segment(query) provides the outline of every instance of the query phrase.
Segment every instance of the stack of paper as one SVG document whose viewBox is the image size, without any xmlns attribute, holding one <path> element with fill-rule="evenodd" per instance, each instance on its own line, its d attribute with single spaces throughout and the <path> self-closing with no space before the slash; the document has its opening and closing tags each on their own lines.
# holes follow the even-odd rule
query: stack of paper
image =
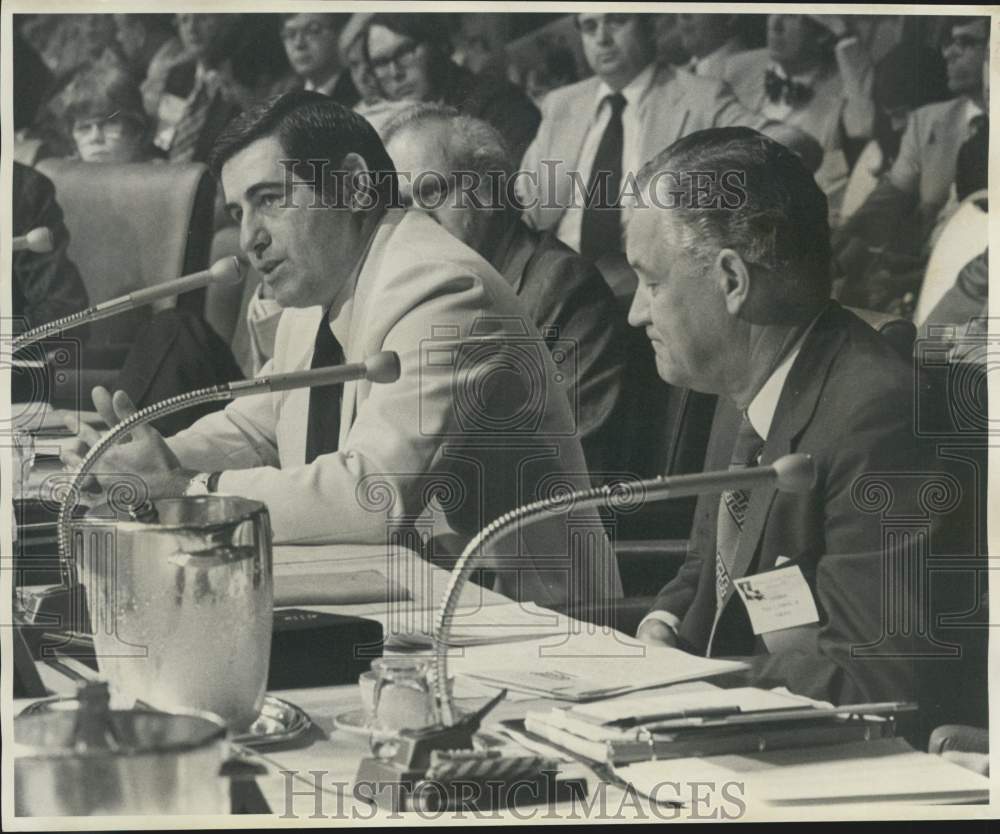
<svg viewBox="0 0 1000 834">
<path fill-rule="evenodd" d="M 757 804 L 793 806 L 799 805 L 893 802 L 902 803 L 982 802 L 989 798 L 989 779 L 939 757 L 915 751 L 901 739 L 882 739 L 811 749 L 785 750 L 749 755 L 727 755 L 710 758 L 679 758 L 641 762 L 616 769 L 617 774 L 631 783 L 643 795 L 654 789 L 660 799 L 690 800 L 690 794 L 683 794 L 683 787 L 695 782 L 742 783 L 742 795 L 750 808 Z M 682 793 L 673 798 L 664 791 L 673 783 Z"/>
<path fill-rule="evenodd" d="M 743 663 L 705 658 L 665 647 L 651 647 L 617 632 L 589 627 L 563 616 L 547 613 L 554 618 L 544 638 L 494 646 L 488 651 L 470 650 L 452 663 L 455 673 L 468 675 L 488 684 L 542 697 L 573 701 L 586 701 L 691 680 L 701 679 L 746 668 Z"/>
</svg>

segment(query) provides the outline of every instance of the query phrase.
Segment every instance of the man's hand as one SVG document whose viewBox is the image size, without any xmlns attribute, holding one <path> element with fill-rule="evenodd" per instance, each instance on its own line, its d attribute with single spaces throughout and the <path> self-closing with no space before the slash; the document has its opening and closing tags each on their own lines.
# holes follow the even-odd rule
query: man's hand
<svg viewBox="0 0 1000 834">
<path fill-rule="evenodd" d="M 176 497 L 181 496 L 194 472 L 183 468 L 160 434 L 149 425 L 139 426 L 104 452 L 98 465 L 100 469 L 92 474 L 103 488 L 108 488 L 114 484 L 116 475 L 128 474 L 137 476 L 143 481 L 151 498 Z M 95 408 L 107 425 L 112 426 L 134 414 L 137 410 L 125 391 L 116 391 L 113 397 L 104 387 L 97 386 L 92 393 Z M 85 455 L 100 440 L 100 433 L 81 422 L 75 444 L 63 448 L 60 457 L 67 468 L 78 469 Z M 76 428 L 75 423 L 67 417 L 67 426 Z"/>
<path fill-rule="evenodd" d="M 676 634 L 673 629 L 661 621 L 653 619 L 650 619 L 641 624 L 636 636 L 641 641 L 650 645 L 665 646 L 677 649 L 678 643 Z"/>
</svg>

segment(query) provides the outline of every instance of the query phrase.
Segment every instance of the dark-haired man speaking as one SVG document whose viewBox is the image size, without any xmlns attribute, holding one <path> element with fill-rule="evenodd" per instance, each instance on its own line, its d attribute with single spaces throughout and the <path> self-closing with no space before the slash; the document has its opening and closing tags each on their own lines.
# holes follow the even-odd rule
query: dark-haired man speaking
<svg viewBox="0 0 1000 834">
<path fill-rule="evenodd" d="M 763 488 L 705 496 L 697 507 L 689 554 L 677 577 L 663 588 L 638 633 L 646 642 L 679 646 L 695 653 L 747 658 L 754 685 L 787 687 L 795 692 L 840 703 L 910 698 L 913 694 L 913 666 L 900 633 L 894 633 L 882 594 L 911 603 L 909 587 L 884 586 L 883 560 L 911 558 L 909 552 L 884 550 L 881 517 L 855 493 L 865 477 L 889 478 L 898 473 L 927 473 L 912 429 L 911 369 L 886 339 L 859 318 L 829 299 L 829 237 L 826 198 L 796 156 L 779 144 L 748 128 L 721 128 L 690 134 L 655 157 L 639 175 L 649 201 L 635 212 L 627 233 L 627 255 L 640 280 L 629 322 L 647 331 L 660 376 L 669 383 L 720 395 L 720 408 L 708 453 L 707 469 L 768 465 L 787 453 L 811 454 L 816 468 L 816 484 L 804 495 Z M 724 174 L 741 173 L 742 200 L 733 205 Z M 693 182 L 689 172 L 696 172 L 698 187 L 687 201 L 676 200 L 678 183 Z M 650 195 L 655 185 L 673 194 Z"/>
<path fill-rule="evenodd" d="M 526 319 L 512 290 L 486 262 L 423 214 L 390 208 L 396 171 L 375 131 L 364 119 L 319 94 L 300 91 L 265 101 L 232 121 L 215 146 L 211 166 L 220 175 L 229 211 L 240 227 L 241 247 L 285 310 L 277 329 L 274 355 L 262 374 L 359 361 L 384 349 L 398 352 L 402 366 L 399 381 L 383 386 L 360 381 L 342 386 L 245 397 L 166 441 L 147 427 L 115 450 L 104 470 L 139 473 L 155 496 L 223 492 L 258 499 L 268 505 L 276 542 L 386 542 L 390 526 L 418 525 L 436 496 L 453 532 L 467 538 L 506 509 L 537 497 L 539 485 L 556 479 L 587 487 L 586 468 L 568 399 L 555 381 L 561 378 L 538 333 Z M 548 604 L 582 599 L 598 604 L 621 592 L 610 548 L 573 548 L 564 522 L 544 524 L 505 545 L 506 562 L 495 564 L 498 591 Z M 132 411 L 126 396 L 97 389 L 94 403 L 110 423 Z M 604 537 L 597 517 L 590 532 Z"/>
</svg>

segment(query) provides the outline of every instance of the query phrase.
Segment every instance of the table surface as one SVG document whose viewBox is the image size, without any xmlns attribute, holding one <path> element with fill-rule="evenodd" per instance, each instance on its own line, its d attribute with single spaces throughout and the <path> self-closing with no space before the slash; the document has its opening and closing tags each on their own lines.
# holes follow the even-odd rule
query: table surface
<svg viewBox="0 0 1000 834">
<path fill-rule="evenodd" d="M 256 780 L 273 814 L 280 818 L 315 819 L 317 808 L 323 818 L 362 822 L 400 819 L 400 815 L 377 810 L 354 797 L 352 789 L 360 760 L 369 754 L 369 738 L 336 726 L 336 715 L 362 708 L 358 685 L 344 685 L 280 691 L 273 694 L 302 708 L 310 717 L 314 726 L 301 738 L 284 746 L 255 751 L 252 756 L 268 770 Z M 283 587 L 300 589 L 302 577 L 309 577 L 320 602 L 295 605 L 321 611 L 374 617 L 388 627 L 432 629 L 439 601 L 450 574 L 421 560 L 406 548 L 375 546 L 275 547 L 276 603 L 280 604 Z M 374 599 L 346 604 L 336 602 L 336 593 L 345 575 L 372 570 L 404 581 L 413 598 L 404 605 Z M 564 776 L 586 777 L 592 798 L 599 792 L 601 803 L 637 819 L 664 819 L 665 809 L 602 782 L 590 769 L 576 762 L 560 765 Z M 482 728 L 490 741 L 503 743 L 495 728 L 500 720 L 522 718 L 528 710 L 549 709 L 561 702 L 513 694 L 493 711 Z M 470 660 L 489 668 L 497 657 L 529 659 L 538 644 L 513 642 L 467 649 L 465 666 L 455 661 L 451 668 L 468 669 Z M 499 623 L 511 600 L 470 584 L 463 592 L 458 612 L 493 611 Z M 47 687 L 58 694 L 71 694 L 76 685 L 42 663 L 38 666 Z M 913 752 L 897 739 L 891 748 L 877 749 L 873 744 L 865 755 L 893 756 Z M 461 707 L 476 708 L 489 697 L 489 690 L 479 687 L 476 697 L 457 701 Z M 804 808 L 768 809 L 768 815 L 790 819 L 801 818 Z M 581 816 L 578 808 L 562 806 L 553 813 Z M 470 690 L 459 678 L 456 700 Z M 587 658 L 598 671 L 607 659 Z M 30 701 L 15 701 L 15 715 Z M 877 812 L 869 801 L 863 807 L 866 814 Z M 891 817 L 898 805 L 889 805 L 884 815 Z M 408 814 L 401 817 L 420 822 L 420 815 Z M 817 760 L 823 759 L 823 748 L 814 749 Z M 589 628 L 577 623 L 582 632 Z"/>
</svg>

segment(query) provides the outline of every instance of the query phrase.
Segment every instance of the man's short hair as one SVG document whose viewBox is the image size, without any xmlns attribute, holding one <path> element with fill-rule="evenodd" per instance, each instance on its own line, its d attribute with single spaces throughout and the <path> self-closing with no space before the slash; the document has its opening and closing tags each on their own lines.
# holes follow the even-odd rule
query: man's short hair
<svg viewBox="0 0 1000 834">
<path fill-rule="evenodd" d="M 382 134 L 387 145 L 395 136 L 409 130 L 417 131 L 427 127 L 442 125 L 447 129 L 445 152 L 448 170 L 440 172 L 450 182 L 460 171 L 463 177 L 472 176 L 476 192 L 484 205 L 493 208 L 505 207 L 508 194 L 507 182 L 515 174 L 516 166 L 513 155 L 501 133 L 486 121 L 463 114 L 454 107 L 437 103 L 422 103 L 408 108 L 391 119 L 383 129 Z M 510 208 L 520 208 L 515 202 Z"/>
<path fill-rule="evenodd" d="M 713 250 L 705 256 L 712 259 L 720 248 L 730 248 L 740 254 L 754 278 L 763 278 L 768 288 L 759 303 L 766 307 L 770 318 L 796 321 L 816 311 L 830 296 L 830 239 L 827 198 L 797 155 L 785 146 L 748 127 L 728 127 L 698 131 L 679 139 L 647 163 L 639 173 L 639 186 L 654 190 L 652 206 L 638 209 L 669 213 L 676 229 L 695 252 Z"/>
<path fill-rule="evenodd" d="M 271 97 L 252 106 L 229 122 L 216 141 L 209 159 L 209 167 L 216 177 L 221 176 L 221 169 L 228 160 L 258 139 L 273 136 L 279 140 L 287 158 L 294 161 L 292 171 L 306 180 L 315 180 L 320 160 L 330 160 L 325 172 L 330 177 L 343 170 L 343 161 L 349 153 L 356 153 L 364 159 L 372 176 L 378 199 L 377 205 L 387 206 L 396 194 L 395 168 L 377 132 L 362 116 L 315 91 L 298 90 Z M 321 180 L 317 186 L 321 193 L 325 183 Z"/>
</svg>

